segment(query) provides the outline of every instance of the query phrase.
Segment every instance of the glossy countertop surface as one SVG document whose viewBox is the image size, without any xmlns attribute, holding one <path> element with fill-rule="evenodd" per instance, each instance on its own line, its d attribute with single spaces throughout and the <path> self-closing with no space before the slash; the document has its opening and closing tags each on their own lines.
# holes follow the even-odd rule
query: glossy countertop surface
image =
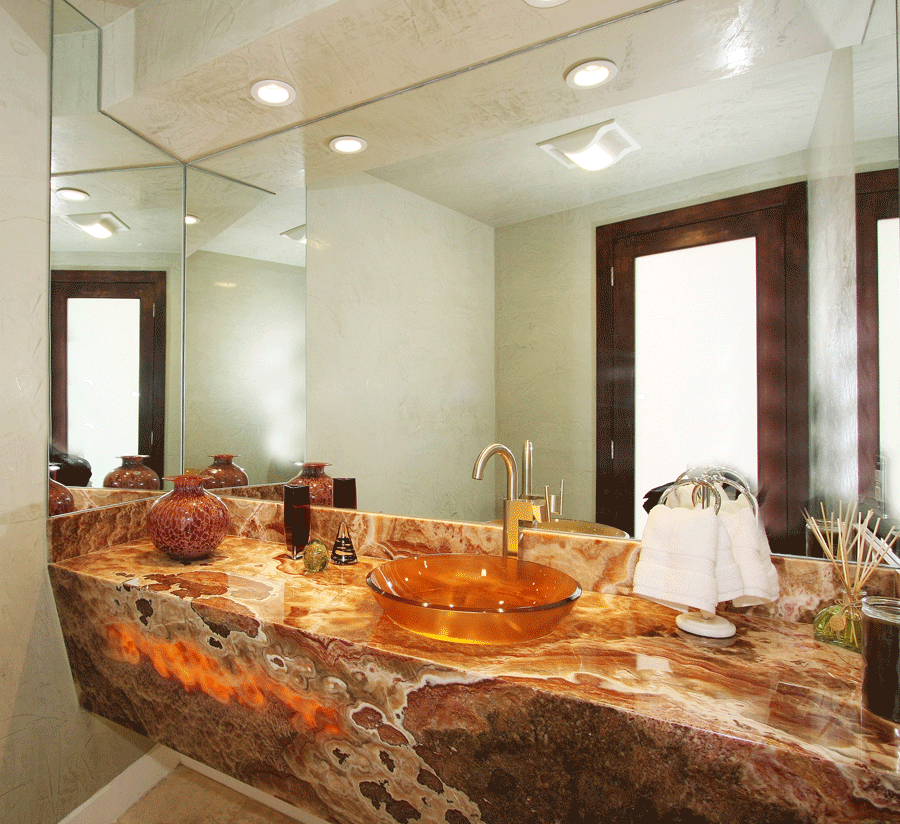
<svg viewBox="0 0 900 824">
<path fill-rule="evenodd" d="M 738 628 L 734 639 L 715 640 L 686 635 L 674 626 L 675 612 L 637 597 L 585 592 L 570 613 L 550 635 L 520 645 L 471 647 L 425 638 L 400 628 L 384 615 L 365 584 L 365 574 L 384 561 L 361 556 L 355 567 L 330 567 L 321 574 L 306 574 L 301 561 L 291 561 L 280 544 L 229 536 L 210 558 L 188 564 L 172 561 L 144 540 L 94 552 L 53 565 L 76 575 L 187 600 L 197 608 L 208 607 L 242 620 L 277 625 L 453 670 L 472 680 L 487 678 L 522 684 L 560 697 L 606 706 L 659 722 L 695 729 L 834 764 L 840 770 L 872 772 L 893 791 L 899 791 L 897 728 L 860 711 L 861 657 L 856 654 L 815 642 L 811 625 L 740 615 L 728 615 Z"/>
</svg>

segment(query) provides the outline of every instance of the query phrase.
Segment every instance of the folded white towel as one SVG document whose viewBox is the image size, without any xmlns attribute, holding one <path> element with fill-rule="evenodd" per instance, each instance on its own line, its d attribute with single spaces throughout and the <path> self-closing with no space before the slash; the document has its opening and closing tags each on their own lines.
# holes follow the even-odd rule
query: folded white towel
<svg viewBox="0 0 900 824">
<path fill-rule="evenodd" d="M 769 602 L 777 599 L 779 592 L 779 585 L 777 572 L 771 560 L 771 553 L 765 531 L 750 507 L 720 515 L 720 519 L 725 523 L 730 538 L 732 555 L 740 571 L 743 582 L 742 593 L 731 598 L 734 605 L 740 607 Z"/>
<path fill-rule="evenodd" d="M 633 593 L 685 612 L 691 607 L 713 613 L 719 600 L 716 572 L 720 523 L 713 509 L 700 509 L 670 508 L 664 505 L 657 505 L 651 509 L 642 538 L 640 555 L 635 569 Z"/>
<path fill-rule="evenodd" d="M 728 601 L 739 607 L 774 601 L 779 595 L 778 577 L 764 530 L 747 497 L 742 495 L 731 501 L 717 483 L 722 498 L 718 517 L 712 508 L 703 508 L 692 500 L 693 485 L 687 484 L 673 489 L 664 505 L 659 505 L 651 510 L 644 533 L 634 578 L 634 593 L 682 611 L 691 607 L 713 614 L 717 603 Z"/>
</svg>

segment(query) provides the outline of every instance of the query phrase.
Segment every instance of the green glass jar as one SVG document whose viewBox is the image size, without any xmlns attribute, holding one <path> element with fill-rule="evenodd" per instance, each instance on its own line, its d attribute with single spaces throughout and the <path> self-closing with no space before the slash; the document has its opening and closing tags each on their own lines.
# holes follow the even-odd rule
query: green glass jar
<svg viewBox="0 0 900 824">
<path fill-rule="evenodd" d="M 820 611 L 814 621 L 814 636 L 816 640 L 844 648 L 859 653 L 861 649 L 861 599 L 867 593 L 861 592 L 855 600 L 849 594 L 842 590 L 842 595 L 840 600 Z"/>
</svg>

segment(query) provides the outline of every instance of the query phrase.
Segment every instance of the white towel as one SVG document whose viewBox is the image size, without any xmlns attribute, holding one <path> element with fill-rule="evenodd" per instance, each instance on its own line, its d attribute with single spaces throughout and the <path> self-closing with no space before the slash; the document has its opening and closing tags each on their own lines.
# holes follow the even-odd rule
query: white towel
<svg viewBox="0 0 900 824">
<path fill-rule="evenodd" d="M 779 584 L 777 572 L 771 560 L 771 553 L 765 531 L 750 507 L 733 512 L 727 512 L 719 516 L 726 526 L 730 538 L 732 555 L 740 571 L 743 582 L 742 591 L 737 595 L 725 600 L 731 600 L 736 608 L 773 601 L 779 596 Z"/>
<path fill-rule="evenodd" d="M 642 538 L 640 554 L 635 570 L 633 592 L 683 612 L 693 607 L 713 614 L 719 600 L 716 573 L 719 530 L 719 521 L 713 509 L 670 508 L 664 505 L 657 505 L 651 509 Z"/>
<path fill-rule="evenodd" d="M 714 614 L 716 604 L 728 601 L 740 607 L 773 601 L 779 596 L 779 584 L 765 532 L 748 499 L 742 495 L 731 501 L 720 488 L 722 505 L 718 517 L 712 508 L 696 507 L 691 498 L 692 486 L 687 484 L 672 491 L 665 505 L 659 505 L 651 510 L 644 533 L 634 578 L 633 592 L 684 612 L 691 607 Z"/>
</svg>

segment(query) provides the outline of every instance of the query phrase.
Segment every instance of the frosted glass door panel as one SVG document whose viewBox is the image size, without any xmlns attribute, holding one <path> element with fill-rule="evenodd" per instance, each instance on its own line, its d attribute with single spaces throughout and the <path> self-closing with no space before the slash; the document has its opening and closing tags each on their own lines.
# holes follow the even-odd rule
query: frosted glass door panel
<svg viewBox="0 0 900 824">
<path fill-rule="evenodd" d="M 642 506 L 645 492 L 674 479 L 687 468 L 702 465 L 718 465 L 737 470 L 756 485 L 757 459 L 756 241 L 753 237 L 639 257 L 635 261 L 635 534 L 640 535 L 648 517 Z"/>
<path fill-rule="evenodd" d="M 68 377 L 68 447 L 71 454 L 84 456 L 92 466 L 92 486 L 101 486 L 105 475 L 119 464 L 118 456 L 138 453 L 139 411 L 140 299 L 70 298 L 67 305 L 68 321 L 67 373 Z"/>
<path fill-rule="evenodd" d="M 895 518 L 900 511 L 900 347 L 898 341 L 897 320 L 900 316 L 900 220 L 895 218 L 878 220 L 877 231 L 878 265 L 879 361 L 879 386 L 880 452 L 883 462 L 884 493 L 887 513 Z"/>
</svg>

